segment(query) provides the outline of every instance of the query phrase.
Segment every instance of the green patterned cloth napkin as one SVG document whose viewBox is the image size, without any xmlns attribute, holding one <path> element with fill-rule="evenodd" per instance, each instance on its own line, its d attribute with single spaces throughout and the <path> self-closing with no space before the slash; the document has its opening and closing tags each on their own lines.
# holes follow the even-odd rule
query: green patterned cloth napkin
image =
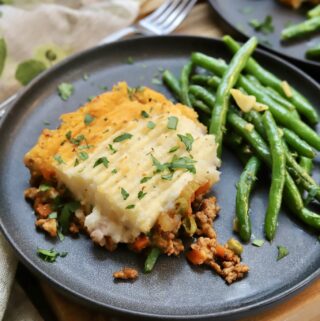
<svg viewBox="0 0 320 321">
<path fill-rule="evenodd" d="M 130 25 L 137 17 L 141 0 L 70 0 L 66 1 L 58 0 L 0 0 L 0 3 L 7 3 L 11 5 L 0 5 L 0 101 L 16 92 L 20 86 L 26 85 L 34 76 L 72 53 L 94 46 L 103 38 L 109 34 Z"/>
</svg>

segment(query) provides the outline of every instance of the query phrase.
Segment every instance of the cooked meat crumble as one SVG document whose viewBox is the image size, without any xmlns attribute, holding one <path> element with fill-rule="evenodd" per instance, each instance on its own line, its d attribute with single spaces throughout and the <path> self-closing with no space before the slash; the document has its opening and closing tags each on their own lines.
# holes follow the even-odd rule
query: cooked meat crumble
<svg viewBox="0 0 320 321">
<path fill-rule="evenodd" d="M 113 277 L 116 279 L 129 280 L 135 280 L 138 276 L 138 271 L 132 268 L 126 267 L 125 267 L 119 271 L 113 273 Z"/>
<path fill-rule="evenodd" d="M 196 228 L 194 235 L 198 236 L 185 255 L 191 264 L 209 266 L 229 284 L 230 284 L 244 277 L 249 270 L 248 266 L 240 263 L 240 257 L 225 245 L 218 244 L 216 233 L 213 226 L 213 222 L 219 214 L 220 208 L 215 197 L 204 198 L 203 194 L 197 196 L 192 203 L 192 213 L 187 214 L 193 218 L 196 224 Z M 59 215 L 55 218 L 51 218 L 49 215 L 56 211 L 56 199 L 59 197 L 70 201 L 67 190 L 63 187 L 53 187 L 53 185 L 44 190 L 40 188 L 33 187 L 29 188 L 25 191 L 25 197 L 33 202 L 33 206 L 37 217 L 35 225 L 53 237 L 58 236 L 59 220 Z M 141 234 L 131 243 L 127 246 L 132 250 L 136 252 L 143 252 L 153 247 L 159 248 L 163 254 L 177 256 L 185 250 L 184 245 L 180 237 L 185 234 L 180 220 L 174 231 L 163 231 L 160 224 L 156 224 L 149 235 Z M 68 228 L 68 232 L 72 234 L 77 234 L 80 232 L 88 233 L 84 227 L 85 218 L 89 210 L 80 206 L 74 213 L 71 218 Z M 117 244 L 109 237 L 102 235 L 90 235 L 95 244 L 105 248 L 109 251 L 113 251 L 117 248 Z M 138 272 L 134 269 L 125 267 L 121 270 L 113 274 L 114 278 L 119 279 L 129 279 L 133 280 L 137 278 Z"/>
<path fill-rule="evenodd" d="M 244 277 L 249 270 L 248 266 L 240 263 L 240 257 L 225 245 L 224 246 L 219 244 L 216 239 L 216 234 L 212 226 L 213 221 L 217 216 L 220 209 L 216 202 L 216 197 L 210 197 L 210 198 L 202 200 L 199 206 L 199 199 L 197 204 L 199 210 L 195 214 L 198 229 L 197 230 L 197 234 L 207 236 L 205 237 L 199 237 L 191 246 L 191 250 L 187 253 L 187 257 L 190 262 L 195 265 L 199 265 L 206 264 L 214 270 L 229 284 Z"/>
</svg>

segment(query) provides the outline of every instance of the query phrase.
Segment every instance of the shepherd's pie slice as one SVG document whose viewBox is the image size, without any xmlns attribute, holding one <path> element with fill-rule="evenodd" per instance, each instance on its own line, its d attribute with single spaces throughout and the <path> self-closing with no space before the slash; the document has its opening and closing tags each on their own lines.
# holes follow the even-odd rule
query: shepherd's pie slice
<svg viewBox="0 0 320 321">
<path fill-rule="evenodd" d="M 216 155 L 216 146 L 214 136 L 206 134 L 206 128 L 198 121 L 196 113 L 190 108 L 180 104 L 174 104 L 159 93 L 147 88 L 129 88 L 126 83 L 121 83 L 114 87 L 112 92 L 104 93 L 74 112 L 61 116 L 62 124 L 57 130 L 45 129 L 41 135 L 38 142 L 25 156 L 25 163 L 34 178 L 40 176 L 66 186 L 76 199 L 89 210 L 84 223 L 92 239 L 102 245 L 107 236 L 115 243 L 121 242 L 130 243 L 142 233 L 146 234 L 158 223 L 163 231 L 175 230 L 184 216 L 191 212 L 191 204 L 197 190 L 207 190 L 220 179 L 216 167 L 220 165 Z"/>
</svg>

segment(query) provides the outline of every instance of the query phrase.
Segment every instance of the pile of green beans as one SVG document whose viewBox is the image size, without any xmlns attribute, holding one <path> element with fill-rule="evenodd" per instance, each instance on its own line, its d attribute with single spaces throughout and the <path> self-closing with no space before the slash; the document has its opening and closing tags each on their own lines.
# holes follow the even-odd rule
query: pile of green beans
<svg viewBox="0 0 320 321">
<path fill-rule="evenodd" d="M 318 115 L 311 103 L 296 90 L 292 88 L 292 96 L 287 98 L 282 87 L 282 81 L 255 61 L 251 56 L 257 44 L 256 38 L 252 38 L 246 43 L 242 47 L 228 35 L 222 39 L 234 55 L 229 65 L 221 59 L 210 57 L 201 53 L 192 53 L 190 61 L 183 67 L 180 81 L 168 70 L 164 72 L 163 77 L 164 82 L 178 100 L 199 111 L 204 122 L 208 127 L 210 134 L 214 134 L 218 145 L 218 155 L 220 158 L 224 144 L 233 150 L 244 165 L 244 170 L 237 185 L 235 224 L 240 237 L 243 241 L 248 242 L 251 237 L 251 224 L 249 212 L 250 195 L 259 171 L 263 163 L 271 169 L 271 182 L 268 206 L 266 211 L 264 228 L 266 237 L 270 242 L 275 238 L 278 222 L 278 215 L 283 202 L 295 216 L 306 225 L 320 231 L 320 215 L 306 208 L 308 201 L 320 201 L 320 187 L 311 176 L 313 160 L 320 149 L 320 137 L 314 130 L 301 119 L 305 119 L 312 125 L 318 124 Z M 237 108 L 232 101 L 230 94 L 231 88 L 238 88 L 245 94 L 255 96 L 257 102 L 267 105 L 268 109 L 263 112 L 252 110 L 244 112 Z M 203 72 L 198 73 L 199 67 Z"/>
</svg>

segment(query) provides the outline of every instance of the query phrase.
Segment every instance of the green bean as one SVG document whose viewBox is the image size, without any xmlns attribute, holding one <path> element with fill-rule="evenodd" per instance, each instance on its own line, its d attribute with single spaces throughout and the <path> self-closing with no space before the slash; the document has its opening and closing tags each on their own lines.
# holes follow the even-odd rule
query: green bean
<svg viewBox="0 0 320 321">
<path fill-rule="evenodd" d="M 320 4 L 319 4 L 312 9 L 307 12 L 307 14 L 308 18 L 312 18 L 318 16 L 320 16 Z"/>
<path fill-rule="evenodd" d="M 274 239 L 277 227 L 278 221 L 278 215 L 281 207 L 283 192 L 286 176 L 286 161 L 282 139 L 279 133 L 279 131 L 271 113 L 269 111 L 265 111 L 263 117 L 263 123 L 265 127 L 268 139 L 270 146 L 271 155 L 272 159 L 272 178 L 270 190 L 269 195 L 269 200 L 265 218 L 265 233 L 268 240 L 271 241 Z"/>
<path fill-rule="evenodd" d="M 251 222 L 249 214 L 249 200 L 252 188 L 255 181 L 257 173 L 261 165 L 260 161 L 256 156 L 252 156 L 249 160 L 242 173 L 240 177 L 239 181 L 237 185 L 236 202 L 236 212 L 237 224 L 239 231 L 238 231 L 241 239 L 246 242 L 250 241 L 251 235 Z"/>
<path fill-rule="evenodd" d="M 252 58 L 250 58 L 247 63 L 246 67 L 246 71 L 251 74 L 257 77 L 264 86 L 268 86 L 276 90 L 280 95 L 285 96 L 284 93 L 281 80 L 270 72 L 268 71 Z M 303 96 L 297 91 L 291 87 L 292 93 L 292 97 L 286 97 L 296 108 L 299 113 L 305 116 L 308 121 L 313 125 L 318 123 L 318 115 L 316 111 L 307 99 Z M 234 53 L 240 49 L 240 45 L 234 40 L 229 36 L 225 36 L 223 39 L 224 42 L 230 50 Z M 223 64 L 219 63 L 220 67 Z"/>
<path fill-rule="evenodd" d="M 306 57 L 309 59 L 319 59 L 320 61 L 320 44 L 317 44 L 316 46 L 309 48 L 306 52 Z"/>
<path fill-rule="evenodd" d="M 296 118 L 292 113 L 287 110 L 282 106 L 278 104 L 274 101 L 268 96 L 263 93 L 245 77 L 243 75 L 239 80 L 238 84 L 244 88 L 248 93 L 255 96 L 258 101 L 268 106 L 276 121 L 285 127 L 289 128 L 296 133 L 299 137 L 303 139 L 316 149 L 320 151 L 320 136 L 311 128 L 302 121 Z"/>
<path fill-rule="evenodd" d="M 320 16 L 316 16 L 303 22 L 298 24 L 292 25 L 282 30 L 281 35 L 281 39 L 284 40 L 289 40 L 301 37 L 320 30 Z"/>
<path fill-rule="evenodd" d="M 310 175 L 312 174 L 313 167 L 313 163 L 312 159 L 305 157 L 302 156 L 300 159 L 299 165 Z"/>
<path fill-rule="evenodd" d="M 295 118 L 290 112 L 280 105 L 275 102 L 268 96 L 263 93 L 250 81 L 244 76 L 240 76 L 238 82 L 238 86 L 243 87 L 246 92 L 252 95 L 256 96 L 257 100 L 262 103 L 268 106 L 276 121 L 286 127 L 292 130 L 299 136 L 307 142 L 312 146 L 318 150 L 320 150 L 320 136 L 310 127 L 300 120 Z M 204 54 L 195 53 L 191 56 L 194 63 L 207 69 L 219 75 L 223 75 L 223 74 L 227 69 L 227 65 L 223 62 L 217 59 L 203 55 Z"/>
<path fill-rule="evenodd" d="M 287 206 L 296 217 L 306 224 L 319 230 L 320 230 L 320 215 L 312 212 L 305 208 L 299 191 L 296 185 L 287 170 L 284 191 L 284 200 Z M 228 113 L 228 122 L 239 134 L 246 139 L 256 152 L 258 157 L 262 160 L 270 167 L 271 165 L 271 159 L 268 147 L 264 141 L 255 130 L 249 131 L 247 129 L 247 121 L 239 122 L 242 119 L 231 110 Z M 262 145 L 259 149 L 258 147 L 261 143 L 262 140 Z"/>
<path fill-rule="evenodd" d="M 191 85 L 189 88 L 189 93 L 193 95 L 198 99 L 200 99 L 212 109 L 215 103 L 216 99 L 211 93 L 204 88 L 198 85 Z"/>
<path fill-rule="evenodd" d="M 221 81 L 221 78 L 216 76 L 200 75 L 193 75 L 191 78 L 192 82 L 199 85 L 211 87 L 215 89 L 218 87 Z"/>
<path fill-rule="evenodd" d="M 228 122 L 236 132 L 243 136 L 253 148 L 257 154 L 259 158 L 260 158 L 268 164 L 271 164 L 271 157 L 268 146 L 264 141 L 262 137 L 258 134 L 256 130 L 250 128 L 250 124 L 238 115 L 232 110 L 229 110 L 227 117 Z"/>
<path fill-rule="evenodd" d="M 198 109 L 202 111 L 208 115 L 211 115 L 211 110 L 203 101 L 196 98 L 195 96 L 191 95 L 190 96 L 190 100 L 193 108 Z"/>
<path fill-rule="evenodd" d="M 317 214 L 307 209 L 308 208 L 304 208 L 299 212 L 298 211 L 297 215 L 302 221 L 308 225 L 313 227 L 317 229 L 318 230 L 320 230 L 320 215 Z"/>
<path fill-rule="evenodd" d="M 245 66 L 252 53 L 257 45 L 257 40 L 255 37 L 251 37 L 233 57 L 228 67 L 223 75 L 221 82 L 218 87 L 216 95 L 216 101 L 214 107 L 212 111 L 211 123 L 209 129 L 209 133 L 215 135 L 217 146 L 217 153 L 218 157 L 221 157 L 222 149 L 222 143 L 226 120 L 228 108 L 229 106 L 230 90 L 237 82 L 241 72 Z"/>
<path fill-rule="evenodd" d="M 243 115 L 244 119 L 253 124 L 257 132 L 265 139 L 266 137 L 265 129 L 264 126 L 262 122 L 262 117 L 260 113 L 254 110 L 252 110 L 244 114 L 243 112 Z"/>
<path fill-rule="evenodd" d="M 274 99 L 277 102 L 281 104 L 287 109 L 293 112 L 297 113 L 298 118 L 299 116 L 299 115 L 296 110 L 295 106 L 288 100 L 282 96 L 275 90 L 271 87 L 264 87 L 267 93 L 269 93 L 270 97 Z"/>
<path fill-rule="evenodd" d="M 190 61 L 182 68 L 181 75 L 181 97 L 181 101 L 183 104 L 191 107 L 191 104 L 188 92 L 189 82 L 189 78 L 192 71 L 193 65 L 191 61 Z"/>
<path fill-rule="evenodd" d="M 163 81 L 167 86 L 172 93 L 173 93 L 176 98 L 180 99 L 181 91 L 180 84 L 178 80 L 169 70 L 165 70 L 163 73 L 162 77 Z"/>
<path fill-rule="evenodd" d="M 266 94 L 271 97 L 274 101 L 280 104 L 284 107 L 290 111 L 296 111 L 295 106 L 290 102 L 283 97 L 276 91 L 270 87 L 264 87 L 255 76 L 251 75 L 248 75 L 247 78 L 253 83 L 261 90 Z M 298 113 L 297 116 L 299 117 Z"/>
<path fill-rule="evenodd" d="M 296 161 L 288 149 L 286 147 L 286 152 L 285 152 L 287 164 L 287 168 L 289 172 L 292 176 L 293 175 L 301 186 L 310 193 L 315 195 L 314 196 L 319 200 L 320 200 L 320 187 L 314 180 Z"/>
<path fill-rule="evenodd" d="M 246 165 L 249 159 L 253 154 L 248 145 L 242 145 L 242 137 L 232 131 L 228 131 L 228 132 L 225 136 L 224 143 L 226 146 L 230 148 L 243 165 Z"/>
<path fill-rule="evenodd" d="M 283 135 L 285 140 L 287 144 L 293 148 L 296 152 L 302 156 L 304 156 L 310 158 L 314 158 L 316 155 L 315 151 L 313 150 L 311 146 L 290 130 L 286 128 L 283 128 Z"/>
<path fill-rule="evenodd" d="M 299 163 L 300 167 L 304 169 L 309 175 L 312 175 L 313 166 L 313 162 L 312 159 L 302 156 Z M 302 185 L 300 184 L 299 185 L 299 189 L 302 196 L 304 191 L 304 190 Z"/>
<path fill-rule="evenodd" d="M 154 267 L 156 262 L 158 258 L 161 253 L 160 249 L 155 247 L 153 248 L 152 248 L 147 257 L 145 261 L 144 268 L 144 272 L 147 273 L 151 272 Z"/>
</svg>

